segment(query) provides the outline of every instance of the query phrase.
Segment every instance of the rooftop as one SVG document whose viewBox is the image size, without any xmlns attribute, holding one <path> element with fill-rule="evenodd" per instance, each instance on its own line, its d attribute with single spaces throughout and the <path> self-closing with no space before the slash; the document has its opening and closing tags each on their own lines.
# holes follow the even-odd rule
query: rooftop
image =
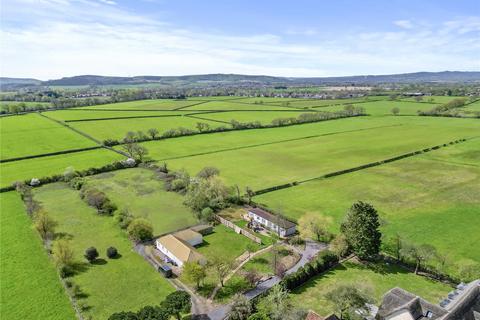
<svg viewBox="0 0 480 320">
<path fill-rule="evenodd" d="M 180 260 L 183 262 L 190 262 L 199 261 L 205 258 L 197 251 L 196 251 L 194 247 L 190 245 L 186 242 L 170 234 L 169 234 L 157 239 L 157 242 L 164 246 L 165 248 L 173 254 Z"/>
<path fill-rule="evenodd" d="M 271 222 L 285 229 L 287 229 L 297 226 L 292 222 L 287 220 L 281 217 L 259 208 L 248 208 L 247 210 L 252 213 L 265 219 L 266 220 Z"/>
</svg>

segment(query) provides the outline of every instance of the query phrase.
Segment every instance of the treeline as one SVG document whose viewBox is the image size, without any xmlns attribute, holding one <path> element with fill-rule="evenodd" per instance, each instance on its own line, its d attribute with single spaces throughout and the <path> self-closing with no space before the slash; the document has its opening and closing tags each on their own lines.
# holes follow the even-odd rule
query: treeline
<svg viewBox="0 0 480 320">
<path fill-rule="evenodd" d="M 462 109 L 468 104 L 477 101 L 475 99 L 471 99 L 469 103 L 468 103 L 466 99 L 462 98 L 456 98 L 442 105 L 435 107 L 430 110 L 424 111 L 419 111 L 417 112 L 419 116 L 430 116 L 453 117 L 466 117 L 469 112 Z M 476 118 L 480 118 L 480 112 L 471 112 Z"/>
<path fill-rule="evenodd" d="M 146 133 L 142 131 L 132 132 L 128 132 L 123 140 L 107 139 L 102 142 L 106 146 L 113 146 L 123 144 L 130 142 L 142 142 L 156 140 L 161 140 L 169 138 L 187 136 L 210 133 L 252 129 L 257 129 L 281 127 L 309 123 L 359 116 L 366 116 L 364 108 L 347 105 L 344 110 L 328 112 L 315 112 L 301 113 L 298 117 L 278 118 L 274 119 L 270 124 L 263 124 L 259 121 L 247 122 L 240 122 L 236 120 L 230 120 L 231 127 L 222 126 L 214 127 L 207 123 L 199 121 L 196 125 L 196 129 L 192 129 L 181 127 L 170 129 L 160 134 L 158 130 L 154 128 L 148 129 Z"/>
</svg>

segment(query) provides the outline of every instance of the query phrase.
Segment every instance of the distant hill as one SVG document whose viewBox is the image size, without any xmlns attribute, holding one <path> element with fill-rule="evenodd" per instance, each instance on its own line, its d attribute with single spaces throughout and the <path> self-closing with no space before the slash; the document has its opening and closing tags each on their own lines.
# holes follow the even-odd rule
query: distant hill
<svg viewBox="0 0 480 320">
<path fill-rule="evenodd" d="M 36 85 L 49 86 L 80 86 L 95 85 L 99 86 L 112 85 L 138 85 L 157 84 L 178 86 L 191 85 L 234 85 L 236 84 L 267 85 L 343 85 L 348 84 L 363 85 L 370 85 L 386 83 L 456 83 L 463 82 L 467 83 L 476 82 L 480 82 L 480 72 L 445 71 L 443 72 L 422 72 L 401 74 L 383 75 L 369 75 L 334 77 L 277 77 L 261 75 L 219 74 L 192 75 L 178 76 L 149 76 L 117 77 L 93 75 L 83 75 L 45 81 L 33 79 L 7 78 L 0 78 L 0 85 L 3 87 L 38 86 Z"/>
</svg>

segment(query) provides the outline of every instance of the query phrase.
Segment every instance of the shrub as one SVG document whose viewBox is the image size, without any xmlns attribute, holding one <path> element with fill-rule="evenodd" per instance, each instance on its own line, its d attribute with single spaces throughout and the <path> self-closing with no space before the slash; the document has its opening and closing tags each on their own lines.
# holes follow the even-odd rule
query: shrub
<svg viewBox="0 0 480 320">
<path fill-rule="evenodd" d="M 153 236 L 153 228 L 150 222 L 147 220 L 143 218 L 135 218 L 130 224 L 127 229 L 127 232 L 131 239 L 135 241 L 143 241 L 151 239 Z"/>
<path fill-rule="evenodd" d="M 117 249 L 114 247 L 109 247 L 106 252 L 107 257 L 111 259 L 117 257 L 118 253 Z"/>
<path fill-rule="evenodd" d="M 75 177 L 69 181 L 69 186 L 74 189 L 76 190 L 80 190 L 83 186 L 85 182 L 85 179 L 80 177 Z"/>
<path fill-rule="evenodd" d="M 127 229 L 130 223 L 133 221 L 134 217 L 128 210 L 129 209 L 123 209 L 119 211 L 117 211 L 117 215 L 116 213 L 115 218 L 121 229 Z"/>
<path fill-rule="evenodd" d="M 214 215 L 214 211 L 209 207 L 207 207 L 203 209 L 200 214 L 200 220 L 208 222 L 211 222 L 215 220 Z"/>
<path fill-rule="evenodd" d="M 84 257 L 91 263 L 97 259 L 99 255 L 97 249 L 95 247 L 91 247 L 86 249 Z"/>
</svg>

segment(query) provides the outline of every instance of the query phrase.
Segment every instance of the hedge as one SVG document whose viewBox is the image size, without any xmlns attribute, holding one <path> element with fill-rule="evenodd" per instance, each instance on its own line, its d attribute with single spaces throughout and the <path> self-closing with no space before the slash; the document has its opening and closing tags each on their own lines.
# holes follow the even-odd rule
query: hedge
<svg viewBox="0 0 480 320">
<path fill-rule="evenodd" d="M 73 153 L 92 150 L 102 148 L 102 146 L 92 146 L 94 147 L 90 147 L 60 151 L 49 153 L 19 157 L 0 160 L 0 163 L 12 162 L 15 161 L 24 160 L 43 157 L 59 155 Z"/>
<path fill-rule="evenodd" d="M 311 261 L 307 263 L 302 267 L 295 272 L 287 275 L 281 280 L 280 285 L 289 290 L 291 290 L 303 284 L 315 276 L 320 274 L 328 270 L 337 264 L 338 264 L 339 260 L 337 256 L 330 251 L 326 250 L 321 252 Z"/>
</svg>

